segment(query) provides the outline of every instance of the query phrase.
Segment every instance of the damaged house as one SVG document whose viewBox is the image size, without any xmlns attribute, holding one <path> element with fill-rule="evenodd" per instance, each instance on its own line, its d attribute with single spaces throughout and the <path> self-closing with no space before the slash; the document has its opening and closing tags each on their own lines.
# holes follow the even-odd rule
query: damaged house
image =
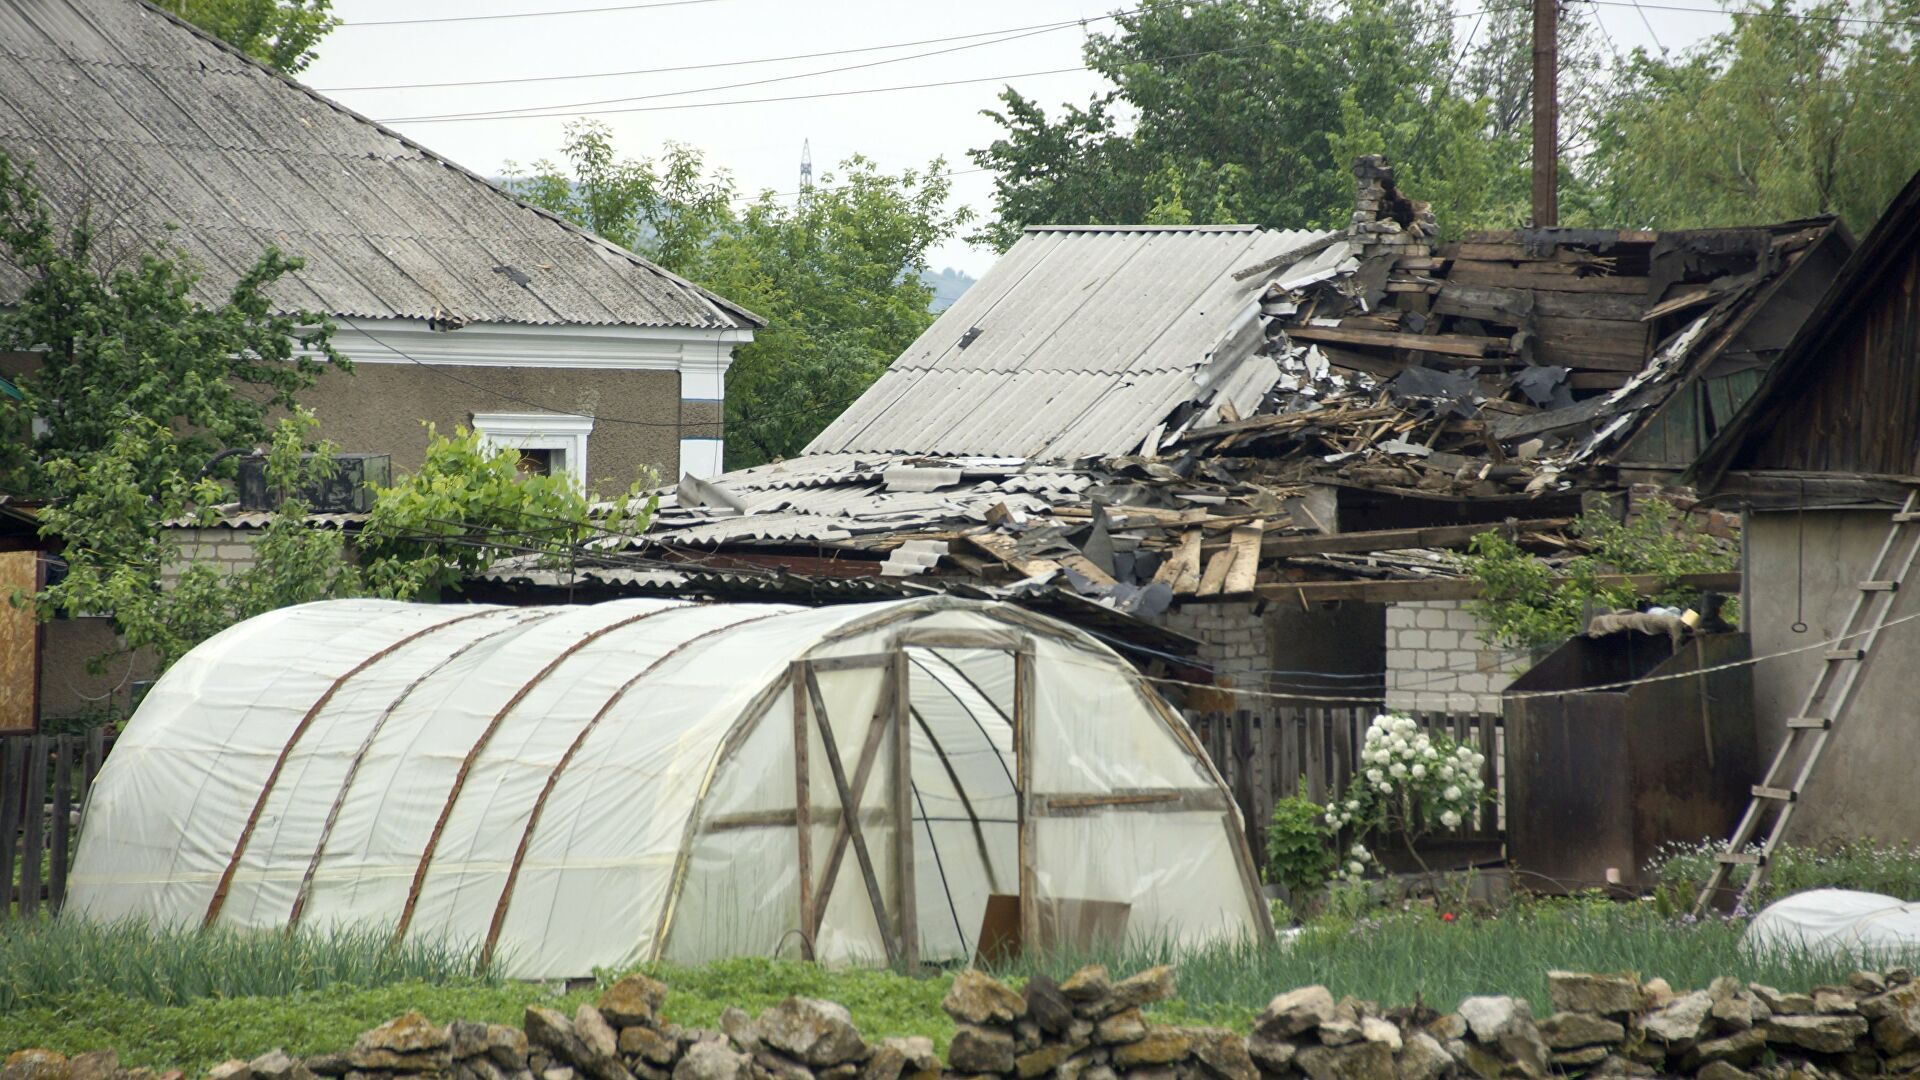
<svg viewBox="0 0 1920 1080">
<path fill-rule="evenodd" d="M 683 484 L 664 503 L 644 546 L 567 568 L 501 567 L 476 587 L 482 595 L 550 596 L 554 590 L 849 600 L 929 591 L 1016 600 L 1098 632 L 1153 674 L 1189 714 L 1278 715 L 1284 694 L 1452 714 L 1498 714 L 1499 693 L 1528 661 L 1487 642 L 1466 603 L 1477 593 L 1447 554 L 1492 527 L 1543 553 L 1573 549 L 1565 529 L 1594 495 L 1672 486 L 1739 412 L 1844 263 L 1853 243 L 1836 219 L 1689 232 L 1550 229 L 1474 234 L 1443 244 L 1430 207 L 1401 195 L 1384 160 L 1359 161 L 1353 222 L 1338 232 L 1282 232 L 1249 226 L 1032 228 L 798 458 Z M 1270 772 L 1291 779 L 1297 760 L 1276 753 Z M 1474 736 L 1493 748 L 1490 722 Z"/>
</svg>

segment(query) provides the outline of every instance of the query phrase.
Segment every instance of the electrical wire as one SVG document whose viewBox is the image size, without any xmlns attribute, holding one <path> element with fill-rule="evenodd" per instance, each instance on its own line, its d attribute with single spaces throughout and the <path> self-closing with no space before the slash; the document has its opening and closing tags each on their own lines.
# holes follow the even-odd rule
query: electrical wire
<svg viewBox="0 0 1920 1080">
<path fill-rule="evenodd" d="M 652 2 L 597 7 L 524 12 L 382 20 L 344 21 L 337 24 L 335 29 L 479 22 L 592 14 L 677 7 L 719 2 L 721 0 L 652 0 Z"/>
<path fill-rule="evenodd" d="M 541 118 L 611 115 L 827 99 L 1010 80 L 1087 71 L 1091 65 L 1081 65 L 996 75 L 877 87 L 719 101 L 577 110 L 548 105 L 549 112 L 518 112 L 503 110 L 411 118 L 383 118 L 378 123 L 442 123 Z M 1270 48 L 1276 45 L 1331 40 L 1345 34 L 1314 34 L 1292 38 L 1268 40 L 1230 48 L 1202 50 L 1144 58 L 1139 62 L 1157 63 L 1211 56 L 1223 56 Z M 1497 9 L 1490 7 L 1448 15 L 1448 21 L 1478 16 Z"/>
<path fill-rule="evenodd" d="M 432 83 L 386 84 L 315 88 L 324 93 L 431 89 L 569 81 L 672 73 L 760 65 L 914 47 L 1031 31 L 1058 29 L 1118 18 L 1135 12 L 1130 10 L 1078 19 L 1002 28 L 971 33 L 860 47 L 781 56 L 620 71 L 495 79 L 458 80 Z"/>
<path fill-rule="evenodd" d="M 506 109 L 478 110 L 461 113 L 427 114 L 390 118 L 383 123 L 431 122 L 479 117 L 504 118 L 521 115 L 551 115 L 564 112 L 570 114 L 579 109 L 766 85 L 866 69 L 996 45 L 1053 32 L 1061 27 L 1053 26 L 983 41 L 976 41 L 928 51 L 805 72 L 688 89 L 578 102 L 547 104 Z"/>
</svg>

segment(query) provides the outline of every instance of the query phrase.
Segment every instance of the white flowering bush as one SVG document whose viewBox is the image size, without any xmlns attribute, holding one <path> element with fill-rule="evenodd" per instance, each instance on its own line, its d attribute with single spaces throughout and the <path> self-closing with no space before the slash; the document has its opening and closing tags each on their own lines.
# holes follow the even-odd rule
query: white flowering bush
<svg viewBox="0 0 1920 1080">
<path fill-rule="evenodd" d="M 1410 717 L 1393 713 L 1375 716 L 1366 733 L 1359 767 L 1343 798 L 1330 804 L 1325 821 L 1334 831 L 1350 830 L 1354 841 L 1342 856 L 1341 875 L 1355 881 L 1380 864 L 1364 841 L 1398 840 L 1419 861 L 1414 843 L 1436 828 L 1453 829 L 1470 819 L 1486 796 L 1481 774 L 1486 757 L 1444 734 L 1424 732 Z"/>
</svg>

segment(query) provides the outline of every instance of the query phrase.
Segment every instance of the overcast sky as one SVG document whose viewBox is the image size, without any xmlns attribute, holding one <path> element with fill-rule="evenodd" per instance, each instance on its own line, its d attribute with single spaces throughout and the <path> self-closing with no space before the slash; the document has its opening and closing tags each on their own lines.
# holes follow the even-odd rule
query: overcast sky
<svg viewBox="0 0 1920 1080">
<path fill-rule="evenodd" d="M 499 175 L 505 162 L 557 157 L 564 123 L 593 110 L 637 110 L 604 115 L 623 154 L 651 154 L 667 139 L 693 143 L 749 191 L 796 189 L 803 140 L 810 141 L 816 182 L 849 154 L 864 153 L 892 172 L 945 157 L 959 199 L 984 216 L 990 208 L 991 175 L 972 171 L 966 151 L 992 141 L 998 126 L 980 114 L 1008 83 L 1045 103 L 1081 102 L 1105 88 L 1104 79 L 1077 69 L 1085 32 L 1111 28 L 1112 0 L 660 0 L 645 8 L 617 0 L 335 0 L 343 25 L 323 42 L 303 81 L 483 175 Z M 1725 24 L 1724 16 L 1603 5 L 1594 9 L 1620 49 L 1655 43 L 1676 49 Z M 932 254 L 933 267 L 955 266 L 977 276 L 992 262 L 992 252 L 954 240 Z M 634 71 L 649 73 L 565 80 L 405 89 L 354 88 Z M 559 115 L 434 122 L 401 118 L 538 107 Z M 618 7 L 623 9 L 527 18 L 470 18 L 485 15 Z M 957 85 L 847 95 L 856 90 L 971 79 Z M 1477 0 L 1456 0 L 1462 33 L 1473 25 Z M 783 101 L 690 107 L 699 103 L 834 94 Z M 454 17 L 471 21 L 377 24 L 382 21 Z M 768 63 L 741 63 L 824 52 L 838 54 Z M 1706 7 L 1708 0 L 1664 0 L 1671 4 Z"/>
</svg>

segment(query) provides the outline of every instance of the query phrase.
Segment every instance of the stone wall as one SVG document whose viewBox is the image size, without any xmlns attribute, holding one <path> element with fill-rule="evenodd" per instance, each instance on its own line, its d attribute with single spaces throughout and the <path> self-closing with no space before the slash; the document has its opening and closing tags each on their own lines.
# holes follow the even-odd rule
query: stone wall
<svg viewBox="0 0 1920 1080">
<path fill-rule="evenodd" d="M 541 1005 L 528 1006 L 522 1028 L 462 1022 L 438 1025 L 413 1012 L 363 1034 L 350 1049 L 299 1059 L 280 1051 L 216 1066 L 206 1080 L 839 1080 L 1494 1080 L 1569 1075 L 1596 1077 L 1696 1077 L 1700 1080 L 1812 1080 L 1825 1076 L 1912 1075 L 1920 1066 L 1920 985 L 1909 971 L 1855 972 L 1845 984 L 1798 994 L 1722 977 L 1703 990 L 1676 992 L 1661 979 L 1549 972 L 1550 1015 L 1537 1018 L 1524 998 L 1472 996 L 1444 1016 L 1422 1006 L 1388 1010 L 1313 986 L 1275 996 L 1246 1034 L 1152 1023 L 1142 1010 L 1175 995 L 1174 969 L 1160 966 L 1117 982 L 1096 965 L 1060 982 L 1036 975 L 1017 991 L 975 970 L 959 972 L 942 1004 L 957 1026 L 944 1064 L 924 1036 L 866 1042 L 840 1004 L 794 996 L 756 1016 L 728 1008 L 717 1031 L 682 1028 L 664 1017 L 667 987 L 643 976 L 627 976 L 570 1017 Z M 183 1080 L 181 1074 L 121 1069 L 110 1050 L 73 1058 L 38 1049 L 14 1052 L 0 1069 L 0 1080 Z"/>
<path fill-rule="evenodd" d="M 1482 621 L 1463 601 L 1429 601 L 1391 604 L 1386 611 L 1386 684 L 1388 709 L 1442 712 L 1501 713 L 1500 693 L 1533 662 L 1527 652 L 1494 645 L 1487 639 Z"/>
</svg>

